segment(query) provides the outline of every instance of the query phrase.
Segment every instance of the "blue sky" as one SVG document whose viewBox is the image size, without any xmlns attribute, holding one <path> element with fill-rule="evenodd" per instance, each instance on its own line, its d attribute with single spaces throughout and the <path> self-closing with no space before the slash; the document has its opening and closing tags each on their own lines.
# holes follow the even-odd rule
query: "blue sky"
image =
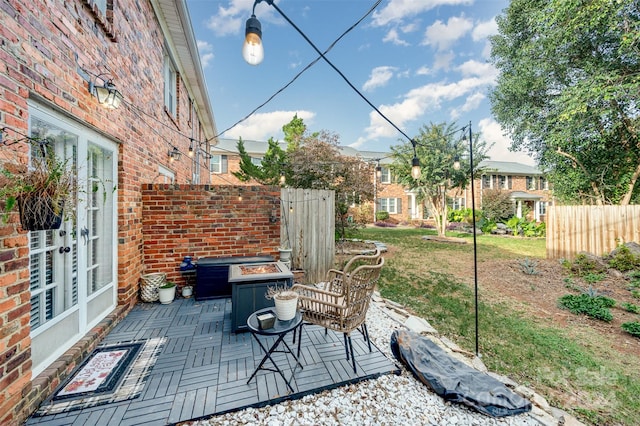
<svg viewBox="0 0 640 426">
<path fill-rule="evenodd" d="M 495 83 L 497 71 L 488 61 L 490 50 L 487 37 L 498 32 L 494 19 L 508 4 L 508 0 L 383 0 L 369 16 L 337 43 L 326 56 L 362 94 L 410 137 L 417 135 L 420 127 L 429 123 L 456 122 L 461 127 L 471 121 L 474 132 L 481 132 L 483 138 L 494 145 L 490 152 L 491 159 L 534 164 L 528 155 L 508 151 L 509 141 L 491 115 L 488 92 Z M 289 83 L 298 73 L 318 56 L 311 46 L 265 1 L 257 5 L 256 14 L 262 25 L 264 61 L 256 66 L 247 65 L 241 54 L 246 20 L 250 17 L 254 0 L 187 0 L 219 132 L 229 128 Z M 361 150 L 388 151 L 390 146 L 405 143 L 408 139 L 382 119 L 325 61 L 321 60 L 249 118 L 225 133 L 221 137 L 266 140 L 271 137 L 282 141 L 282 128 L 296 113 L 303 119 L 310 131 L 328 130 L 339 135 L 341 143 Z M 308 37 L 322 52 L 375 4 L 375 0 L 280 0 L 275 3 Z"/>
</svg>

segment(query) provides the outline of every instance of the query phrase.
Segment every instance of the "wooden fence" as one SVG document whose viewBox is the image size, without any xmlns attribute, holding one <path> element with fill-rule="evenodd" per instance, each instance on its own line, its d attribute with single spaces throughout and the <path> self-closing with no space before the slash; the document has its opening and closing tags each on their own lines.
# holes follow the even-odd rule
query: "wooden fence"
<svg viewBox="0 0 640 426">
<path fill-rule="evenodd" d="M 292 250 L 293 269 L 302 269 L 306 272 L 304 282 L 318 282 L 323 280 L 327 270 L 333 267 L 335 254 L 335 193 L 331 190 L 319 190 L 284 188 L 281 191 L 281 241 L 289 243 Z"/>
<path fill-rule="evenodd" d="M 620 206 L 605 205 L 607 206 L 550 206 L 548 210 L 546 246 L 547 252 L 547 258 L 556 259 L 564 258 L 573 259 L 579 252 L 587 252 L 599 256 L 610 252 L 622 243 L 634 241 L 640 243 L 640 205 Z"/>
</svg>

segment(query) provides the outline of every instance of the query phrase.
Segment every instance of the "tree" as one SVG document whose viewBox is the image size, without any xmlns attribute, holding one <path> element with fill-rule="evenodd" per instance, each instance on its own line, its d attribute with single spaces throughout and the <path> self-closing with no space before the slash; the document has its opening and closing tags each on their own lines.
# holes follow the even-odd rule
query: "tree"
<svg viewBox="0 0 640 426">
<path fill-rule="evenodd" d="M 497 19 L 499 34 L 492 37 L 492 62 L 500 72 L 495 89 L 491 92 L 492 110 L 497 120 L 512 137 L 512 149 L 533 152 L 553 185 L 555 194 L 560 200 L 568 202 L 607 204 L 625 204 L 640 202 L 640 140 L 638 136 L 640 79 L 640 9 L 636 0 L 590 0 L 576 1 L 554 0 L 514 0 Z"/>
<path fill-rule="evenodd" d="M 435 124 L 431 123 L 428 127 L 423 124 L 418 136 L 414 138 L 416 145 L 416 154 L 421 164 L 421 176 L 415 180 L 411 175 L 411 167 L 413 155 L 413 145 L 409 142 L 402 145 L 391 147 L 394 158 L 392 169 L 398 178 L 399 182 L 409 189 L 417 192 L 418 201 L 426 204 L 429 210 L 433 212 L 439 236 L 444 236 L 447 224 L 447 210 L 446 193 L 452 188 L 463 188 L 470 182 L 470 167 L 468 155 L 468 142 L 461 139 L 462 133 L 456 123 L 445 123 Z M 487 145 L 478 135 L 474 133 L 473 140 L 474 174 L 479 172 L 478 164 L 486 158 Z M 454 170 L 454 163 L 457 158 L 460 162 L 460 170 Z"/>
<path fill-rule="evenodd" d="M 344 238 L 350 225 L 347 221 L 349 207 L 354 203 L 360 203 L 373 200 L 373 166 L 356 157 L 341 155 L 339 148 L 339 139 L 337 135 L 326 131 L 322 131 L 303 138 L 298 147 L 289 152 L 289 168 L 291 173 L 287 178 L 287 183 L 296 188 L 326 189 L 335 191 L 336 223 L 340 237 Z"/>
<path fill-rule="evenodd" d="M 234 176 L 243 182 L 254 180 L 263 185 L 279 185 L 281 173 L 285 173 L 287 164 L 287 153 L 280 147 L 278 142 L 270 138 L 268 142 L 268 148 L 259 165 L 254 164 L 252 159 L 246 151 L 242 138 L 239 138 L 237 146 L 240 157 L 240 170 L 237 172 L 232 172 Z"/>
</svg>

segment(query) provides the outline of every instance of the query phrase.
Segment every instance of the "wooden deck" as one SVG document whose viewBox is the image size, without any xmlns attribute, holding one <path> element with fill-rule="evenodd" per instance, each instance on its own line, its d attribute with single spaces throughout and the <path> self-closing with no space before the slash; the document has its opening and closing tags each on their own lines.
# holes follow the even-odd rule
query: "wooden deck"
<svg viewBox="0 0 640 426">
<path fill-rule="evenodd" d="M 104 340 L 103 345 L 114 343 L 164 337 L 165 341 L 140 396 L 134 399 L 50 415 L 29 417 L 26 425 L 159 425 L 199 419 L 248 407 L 258 407 L 289 399 L 296 399 L 309 394 L 399 371 L 398 367 L 374 346 L 371 354 L 362 336 L 357 332 L 352 335 L 358 370 L 356 374 L 346 359 L 342 335 L 314 326 L 303 326 L 301 359 L 304 369 L 297 368 L 291 382 L 294 392 L 290 392 L 280 374 L 260 370 L 248 385 L 248 379 L 264 355 L 250 333 L 231 333 L 231 299 L 200 301 L 193 299 L 177 299 L 172 304 L 140 303 L 131 312 Z M 291 369 L 295 363 L 292 357 L 283 353 L 276 353 L 274 358 L 287 377 L 291 377 Z M 292 333 L 285 338 L 293 349 Z"/>
</svg>

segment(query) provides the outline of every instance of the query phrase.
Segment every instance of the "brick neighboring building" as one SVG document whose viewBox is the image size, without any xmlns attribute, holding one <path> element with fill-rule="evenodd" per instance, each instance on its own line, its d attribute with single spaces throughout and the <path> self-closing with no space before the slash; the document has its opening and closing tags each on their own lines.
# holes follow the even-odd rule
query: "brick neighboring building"
<svg viewBox="0 0 640 426">
<path fill-rule="evenodd" d="M 25 137 L 49 138 L 57 152 L 75 155 L 80 182 L 96 178 L 118 187 L 116 192 L 108 191 L 104 202 L 93 202 L 84 196 L 77 200 L 77 228 L 68 220 L 60 230 L 24 232 L 14 212 L 7 223 L 0 223 L 0 425 L 19 425 L 40 403 L 138 300 L 139 278 L 145 271 L 142 184 L 175 182 L 181 184 L 208 183 L 207 161 L 199 162 L 217 132 L 186 3 L 172 0 L 0 0 L 0 127 L 3 131 L 0 146 L 0 165 L 13 162 L 28 163 L 30 146 Z M 124 98 L 118 109 L 105 109 L 90 90 L 90 84 L 101 86 L 110 79 Z M 198 141 L 196 161 L 186 155 L 193 140 Z M 175 151 L 186 154 L 172 159 L 167 153 Z"/>
<path fill-rule="evenodd" d="M 534 167 L 514 162 L 495 161 L 485 160 L 479 165 L 484 171 L 475 181 L 476 206 L 481 210 L 483 190 L 499 188 L 510 192 L 514 205 L 514 214 L 521 218 L 523 212 L 531 211 L 529 219 L 544 221 L 550 200 L 550 193 L 548 184 L 542 172 Z M 376 211 L 387 211 L 392 219 L 409 222 L 429 219 L 429 213 L 424 206 L 419 203 L 415 192 L 406 189 L 396 181 L 390 168 L 393 161 L 389 152 L 361 151 L 348 147 L 340 147 L 341 155 L 360 156 L 364 162 L 380 165 L 380 172 L 372 176 L 375 186 L 375 202 L 370 220 L 373 223 Z M 240 181 L 231 173 L 239 170 L 239 158 L 236 139 L 221 138 L 217 146 L 211 148 L 211 184 L 228 184 L 251 185 Z M 463 190 L 451 190 L 448 194 L 450 207 L 454 209 L 465 208 L 472 205 L 470 187 Z M 262 141 L 243 140 L 247 152 L 258 164 L 266 152 L 269 143 Z M 286 149 L 286 143 L 281 143 L 281 148 Z"/>
</svg>

